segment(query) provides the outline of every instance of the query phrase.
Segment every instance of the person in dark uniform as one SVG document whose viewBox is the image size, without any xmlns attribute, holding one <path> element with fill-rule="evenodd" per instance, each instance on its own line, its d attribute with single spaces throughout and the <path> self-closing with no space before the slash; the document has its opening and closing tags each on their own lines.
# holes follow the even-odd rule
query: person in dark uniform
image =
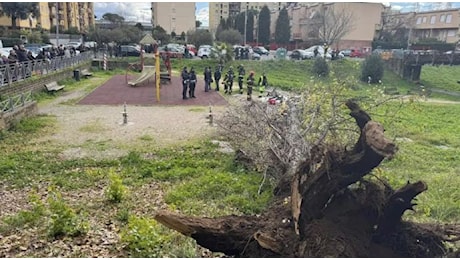
<svg viewBox="0 0 460 260">
<path fill-rule="evenodd" d="M 192 98 L 196 98 L 195 95 L 195 88 L 197 79 L 196 76 L 195 72 L 193 68 L 191 68 L 189 76 L 189 97 Z"/>
<path fill-rule="evenodd" d="M 234 77 L 234 74 L 232 66 L 231 66 L 226 74 L 224 78 L 224 84 L 225 94 L 230 94 L 232 93 L 232 89 Z"/>
<path fill-rule="evenodd" d="M 247 100 L 250 101 L 252 100 L 252 94 L 254 83 L 255 85 L 254 71 L 251 71 L 248 77 L 247 78 Z"/>
<path fill-rule="evenodd" d="M 205 68 L 204 76 L 205 86 L 205 92 L 209 92 L 207 91 L 211 90 L 212 74 L 211 68 L 210 66 Z"/>
<path fill-rule="evenodd" d="M 239 90 L 240 94 L 243 94 L 243 83 L 245 74 L 245 70 L 243 65 L 242 63 L 239 67 L 238 74 L 238 80 Z"/>
<path fill-rule="evenodd" d="M 266 76 L 264 72 L 261 77 L 260 75 L 260 77 L 258 82 L 259 88 L 259 97 L 260 99 L 263 95 L 267 86 L 268 86 L 268 81 Z"/>
<path fill-rule="evenodd" d="M 215 72 L 214 73 L 214 79 L 216 83 L 216 89 L 214 90 L 219 91 L 219 82 L 221 78 L 221 67 L 219 64 L 216 68 Z"/>
<path fill-rule="evenodd" d="M 183 88 L 182 95 L 184 100 L 188 98 L 187 97 L 186 95 L 189 83 L 189 74 L 187 70 L 187 67 L 184 67 L 182 72 L 181 75 Z"/>
</svg>

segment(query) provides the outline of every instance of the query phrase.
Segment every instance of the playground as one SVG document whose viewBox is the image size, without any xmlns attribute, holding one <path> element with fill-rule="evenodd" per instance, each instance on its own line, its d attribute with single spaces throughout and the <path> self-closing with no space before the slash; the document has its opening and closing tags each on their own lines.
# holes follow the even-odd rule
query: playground
<svg viewBox="0 0 460 260">
<path fill-rule="evenodd" d="M 126 82 L 125 75 L 115 75 L 110 79 L 78 102 L 81 105 L 122 105 L 126 103 L 128 105 L 139 105 L 143 106 L 166 105 L 189 106 L 222 106 L 228 103 L 219 92 L 213 90 L 209 92 L 204 92 L 204 79 L 198 79 L 195 93 L 197 98 L 184 100 L 182 98 L 182 86 L 180 77 L 176 76 L 171 76 L 171 81 L 160 85 L 159 93 L 160 94 L 158 102 L 154 78 L 147 79 L 143 82 L 135 85 L 135 87 L 131 86 Z M 128 81 L 135 80 L 136 76 L 128 75 Z"/>
</svg>

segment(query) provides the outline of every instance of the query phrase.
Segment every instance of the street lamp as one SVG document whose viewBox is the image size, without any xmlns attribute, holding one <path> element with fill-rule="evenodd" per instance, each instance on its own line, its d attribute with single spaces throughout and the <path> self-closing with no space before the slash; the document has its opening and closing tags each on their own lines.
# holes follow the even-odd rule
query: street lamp
<svg viewBox="0 0 460 260">
<path fill-rule="evenodd" d="M 246 39 L 247 29 L 247 18 L 248 6 L 248 2 L 246 2 L 245 20 L 244 27 L 244 46 L 246 46 L 246 42 L 247 38 Z"/>
</svg>

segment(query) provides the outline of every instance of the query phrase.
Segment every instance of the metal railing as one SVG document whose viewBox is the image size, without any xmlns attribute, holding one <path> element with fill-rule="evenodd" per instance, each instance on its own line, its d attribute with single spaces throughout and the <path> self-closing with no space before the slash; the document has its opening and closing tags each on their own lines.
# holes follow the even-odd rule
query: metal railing
<svg viewBox="0 0 460 260">
<path fill-rule="evenodd" d="M 30 92 L 22 93 L 22 94 L 11 97 L 8 98 L 2 101 L 0 101 L 0 108 L 2 112 L 10 112 L 14 111 L 14 110 L 24 106 L 29 103 L 33 101 L 32 92 L 33 91 L 28 91 Z"/>
<path fill-rule="evenodd" d="M 29 78 L 33 75 L 37 75 L 39 76 L 62 70 L 85 62 L 93 58 L 94 56 L 93 52 L 84 52 L 77 55 L 69 58 L 61 57 L 57 57 L 53 59 L 49 60 L 39 60 L 29 61 L 11 64 L 0 65 L 0 87 L 5 85 L 9 85 L 14 82 L 21 81 L 25 79 Z"/>
</svg>

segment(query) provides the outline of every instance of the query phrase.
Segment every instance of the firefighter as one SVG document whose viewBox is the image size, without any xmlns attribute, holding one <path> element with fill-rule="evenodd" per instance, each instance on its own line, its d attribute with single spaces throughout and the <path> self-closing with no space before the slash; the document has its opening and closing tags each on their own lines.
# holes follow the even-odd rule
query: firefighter
<svg viewBox="0 0 460 260">
<path fill-rule="evenodd" d="M 247 78 L 247 100 L 250 101 L 252 100 L 252 94 L 254 83 L 255 85 L 254 71 L 251 71 L 248 77 Z"/>
<path fill-rule="evenodd" d="M 258 82 L 259 90 L 259 97 L 260 99 L 263 95 L 267 86 L 268 86 L 268 81 L 266 76 L 264 72 L 261 77 L 260 75 L 260 77 Z"/>
<path fill-rule="evenodd" d="M 230 67 L 224 78 L 224 84 L 225 94 L 230 94 L 232 93 L 232 89 L 234 76 L 233 68 L 231 65 Z"/>
<path fill-rule="evenodd" d="M 187 67 L 184 67 L 182 72 L 181 75 L 183 88 L 182 95 L 184 100 L 187 99 L 187 96 L 186 96 L 189 83 L 189 74 L 187 70 Z"/>
<path fill-rule="evenodd" d="M 238 68 L 238 80 L 239 90 L 240 94 L 243 94 L 243 83 L 245 74 L 245 70 L 243 64 L 241 64 Z"/>
</svg>

